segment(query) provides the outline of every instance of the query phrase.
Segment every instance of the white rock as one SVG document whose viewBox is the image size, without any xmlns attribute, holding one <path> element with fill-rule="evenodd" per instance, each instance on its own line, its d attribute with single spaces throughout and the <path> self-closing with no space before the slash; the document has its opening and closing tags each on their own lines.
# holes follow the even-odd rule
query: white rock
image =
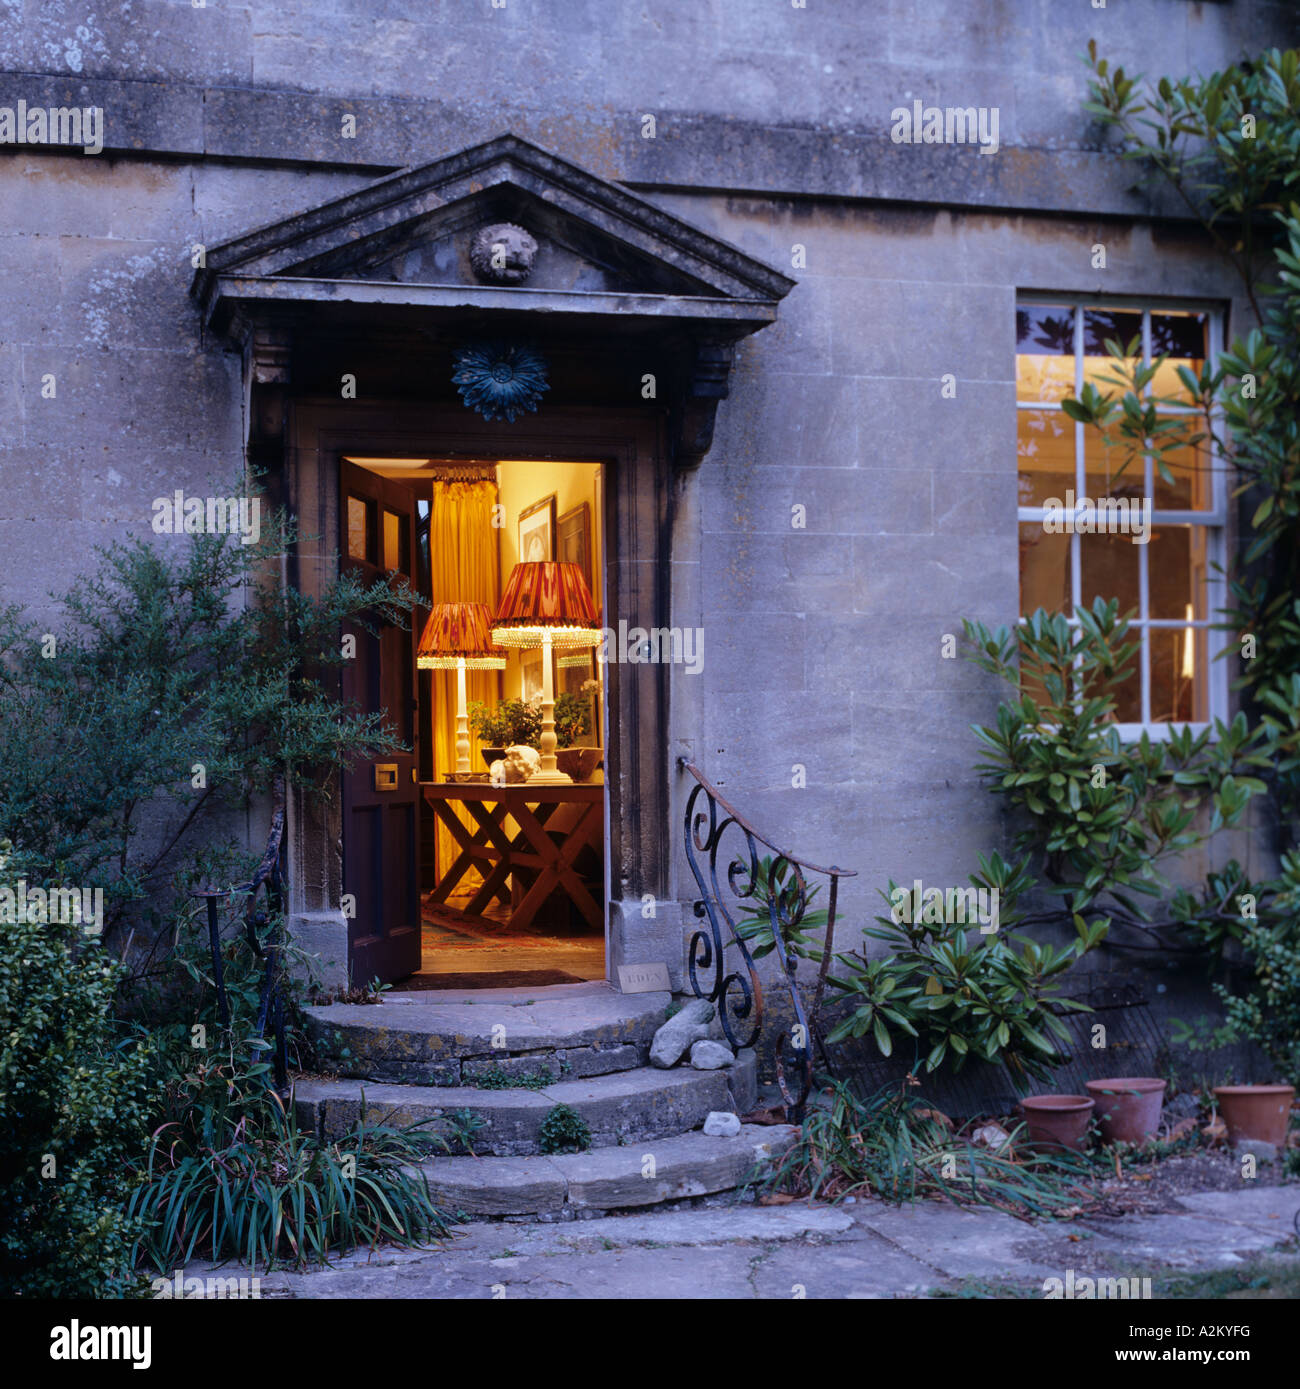
<svg viewBox="0 0 1300 1389">
<path fill-rule="evenodd" d="M 707 1115 L 703 1128 L 703 1133 L 712 1136 L 733 1137 L 739 1135 L 741 1128 L 741 1122 L 738 1115 L 728 1112 L 713 1111 Z"/>
<path fill-rule="evenodd" d="M 1005 1129 L 995 1123 L 989 1123 L 975 1130 L 971 1136 L 972 1141 L 975 1145 L 987 1147 L 995 1151 L 1002 1149 L 1010 1143 L 1010 1136 Z"/>
<path fill-rule="evenodd" d="M 667 1069 L 676 1064 L 694 1043 L 707 1037 L 709 1024 L 714 1012 L 713 1005 L 704 1000 L 692 999 L 656 1031 L 650 1049 L 650 1060 L 654 1066 Z"/>
<path fill-rule="evenodd" d="M 734 1064 L 735 1057 L 730 1048 L 710 1039 L 701 1039 L 693 1043 L 690 1050 L 690 1063 L 693 1068 L 703 1070 L 711 1070 L 725 1068 Z"/>
</svg>

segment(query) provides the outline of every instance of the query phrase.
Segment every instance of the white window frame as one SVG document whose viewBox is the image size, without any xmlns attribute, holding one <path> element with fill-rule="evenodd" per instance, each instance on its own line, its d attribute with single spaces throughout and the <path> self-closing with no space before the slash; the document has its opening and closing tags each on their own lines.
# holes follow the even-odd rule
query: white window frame
<svg viewBox="0 0 1300 1389">
<path fill-rule="evenodd" d="M 1210 469 L 1211 507 L 1197 510 L 1151 510 L 1151 525 L 1193 525 L 1203 528 L 1206 538 L 1206 617 L 1192 620 L 1149 618 L 1149 545 L 1139 545 L 1139 612 L 1129 629 L 1141 639 L 1139 658 L 1142 721 L 1114 724 L 1123 741 L 1136 741 L 1144 732 L 1153 739 L 1167 739 L 1173 729 L 1190 728 L 1196 733 L 1213 727 L 1214 720 L 1229 721 L 1228 660 L 1218 654 L 1232 645 L 1231 633 L 1212 631 L 1227 602 L 1227 587 L 1221 569 L 1226 568 L 1230 463 L 1220 456 L 1212 456 Z M 1209 720 L 1184 723 L 1150 720 L 1150 631 L 1164 629 L 1184 630 L 1189 627 L 1207 631 L 1208 669 L 1205 673 Z M 1151 314 L 1172 311 L 1205 314 L 1207 323 L 1207 362 L 1216 371 L 1224 326 L 1223 309 L 1202 301 L 1112 295 L 1018 291 L 1015 306 L 1071 307 L 1074 315 L 1074 395 L 1077 400 L 1084 385 L 1084 310 L 1095 309 L 1142 313 L 1142 363 L 1151 362 Z M 1078 626 L 1077 614 L 1082 604 L 1081 536 L 1071 532 L 1071 626 Z M 1085 431 L 1092 427 L 1074 421 L 1075 498 L 1088 496 L 1085 469 Z M 1045 506 L 1017 506 L 1017 523 L 1042 523 L 1048 515 Z M 1017 371 L 1017 411 L 1063 410 L 1059 401 L 1020 401 Z M 1144 455 L 1145 495 L 1154 497 L 1155 463 L 1150 453 Z M 1161 415 L 1201 415 L 1195 407 L 1161 406 Z M 1222 416 L 1217 401 L 1211 411 L 1210 428 L 1222 436 Z M 1218 649 L 1212 646 L 1216 635 L 1221 639 Z"/>
</svg>

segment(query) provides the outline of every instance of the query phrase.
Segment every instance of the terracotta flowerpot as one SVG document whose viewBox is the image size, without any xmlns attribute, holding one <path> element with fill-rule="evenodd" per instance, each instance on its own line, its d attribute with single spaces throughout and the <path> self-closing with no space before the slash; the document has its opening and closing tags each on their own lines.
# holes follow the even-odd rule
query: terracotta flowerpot
<svg viewBox="0 0 1300 1389">
<path fill-rule="evenodd" d="M 1088 1127 L 1094 1107 L 1094 1099 L 1079 1095 L 1044 1095 L 1027 1097 L 1021 1103 L 1031 1143 L 1037 1148 L 1055 1151 L 1083 1151 Z"/>
<path fill-rule="evenodd" d="M 1085 1087 L 1096 1103 L 1096 1114 L 1100 1121 L 1103 1139 L 1109 1142 L 1143 1143 L 1157 1133 L 1167 1082 L 1151 1077 L 1117 1077 L 1086 1081 Z"/>
<path fill-rule="evenodd" d="M 1244 1139 L 1253 1139 L 1269 1143 L 1280 1149 L 1286 1144 L 1290 1109 L 1296 1093 L 1294 1086 L 1271 1085 L 1216 1086 L 1213 1091 L 1226 1127 L 1229 1145 Z"/>
</svg>

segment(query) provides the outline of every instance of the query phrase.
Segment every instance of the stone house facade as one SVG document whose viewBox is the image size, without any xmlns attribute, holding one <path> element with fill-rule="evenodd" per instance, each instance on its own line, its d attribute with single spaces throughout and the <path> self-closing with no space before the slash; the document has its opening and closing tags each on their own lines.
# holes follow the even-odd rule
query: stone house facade
<svg viewBox="0 0 1300 1389">
<path fill-rule="evenodd" d="M 1024 387 L 1053 314 L 1087 347 L 1093 314 L 1127 314 L 1149 334 L 1193 328 L 1211 353 L 1247 323 L 1234 283 L 1178 207 L 1138 188 L 1084 111 L 1086 41 L 1127 67 L 1203 72 L 1297 37 L 1290 0 L 1155 0 L 1103 8 L 1044 0 L 815 0 L 799 4 L 506 2 L 136 0 L 131 6 L 6 4 L 0 12 L 0 106 L 30 138 L 0 145 L 0 394 L 10 426 L 0 444 L 0 535 L 6 596 L 34 607 L 88 564 L 91 547 L 127 530 L 147 533 L 156 497 L 221 492 L 253 462 L 322 542 L 286 565 L 286 582 L 316 583 L 339 530 L 338 460 L 355 454 L 591 461 L 604 465 L 602 581 L 609 620 L 701 633 L 700 664 L 611 664 L 607 694 L 606 965 L 664 961 L 679 984 L 697 893 L 682 852 L 682 821 L 692 761 L 756 824 L 809 859 L 857 869 L 843 908 L 862 920 L 888 878 L 962 885 L 978 854 L 1003 842 L 996 806 L 975 781 L 969 724 L 989 718 L 997 693 L 977 670 L 943 651 L 964 618 L 1014 623 L 1024 589 L 1049 592 L 1061 573 L 1025 557 L 1017 526 L 1036 523 L 1044 429 L 1071 482 L 1092 472 Z M 1206 562 L 1232 543 L 1234 520 L 1221 479 L 1206 496 L 1165 499 L 1202 548 L 1173 647 L 1150 628 L 1148 674 L 1132 723 L 1207 716 L 1231 707 L 1199 644 L 1214 596 Z M 341 973 L 350 957 L 339 812 L 290 810 L 291 905 L 297 930 Z M 459 343 L 526 339 L 547 357 L 551 387 L 536 412 L 489 423 L 462 402 L 450 378 Z M 475 232 L 504 222 L 524 227 L 539 248 L 526 282 L 485 282 L 469 260 Z M 1163 670 L 1180 659 L 1193 665 L 1192 688 L 1166 700 Z M 82 111 L 81 147 L 67 117 L 36 131 L 18 113 Z M 925 138 L 932 108 L 960 113 L 939 141 Z"/>
</svg>

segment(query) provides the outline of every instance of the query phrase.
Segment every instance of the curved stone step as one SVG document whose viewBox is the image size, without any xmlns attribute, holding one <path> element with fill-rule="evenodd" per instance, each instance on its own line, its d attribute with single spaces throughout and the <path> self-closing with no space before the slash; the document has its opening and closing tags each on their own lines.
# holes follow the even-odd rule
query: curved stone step
<svg viewBox="0 0 1300 1389">
<path fill-rule="evenodd" d="M 307 1029 L 317 1047 L 337 1064 L 343 1074 L 380 1080 L 452 1087 L 472 1085 L 488 1071 L 498 1070 L 510 1077 L 548 1073 L 558 1081 L 633 1069 L 647 1063 L 650 1040 L 663 1021 L 671 996 L 665 992 L 624 996 L 603 982 L 524 989 L 390 993 L 377 1005 L 337 1004 L 306 1009 Z"/>
<path fill-rule="evenodd" d="M 518 1089 L 491 1090 L 468 1087 L 430 1087 L 345 1080 L 303 1079 L 294 1084 L 294 1101 L 300 1125 L 328 1137 L 341 1137 L 360 1120 L 363 1095 L 368 1121 L 401 1126 L 420 1121 L 445 1120 L 453 1111 L 470 1110 L 485 1122 L 474 1135 L 473 1150 L 477 1155 L 516 1156 L 540 1153 L 540 1125 L 553 1107 L 564 1103 L 578 1112 L 591 1129 L 593 1148 L 685 1133 L 700 1126 L 710 1111 L 748 1112 L 757 1102 L 756 1058 L 752 1051 L 744 1051 L 730 1068 L 708 1072 L 682 1067 L 666 1070 L 648 1067 L 556 1083 L 540 1090 Z"/>
<path fill-rule="evenodd" d="M 754 1176 L 793 1144 L 799 1130 L 793 1126 L 743 1125 L 738 1136 L 727 1138 L 691 1133 L 620 1147 L 594 1149 L 587 1153 L 551 1156 L 435 1158 L 422 1165 L 435 1201 L 444 1211 L 474 1218 L 516 1215 L 547 1215 L 557 1219 L 649 1205 L 729 1190 Z"/>
</svg>

